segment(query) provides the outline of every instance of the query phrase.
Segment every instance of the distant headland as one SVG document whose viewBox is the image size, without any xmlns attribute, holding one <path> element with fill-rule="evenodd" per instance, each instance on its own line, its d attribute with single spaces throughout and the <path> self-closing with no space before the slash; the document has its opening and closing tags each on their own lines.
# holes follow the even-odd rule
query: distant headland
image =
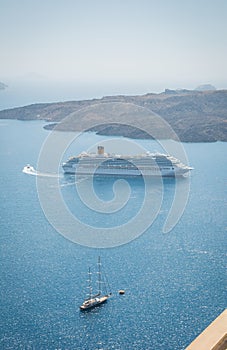
<svg viewBox="0 0 227 350">
<path fill-rule="evenodd" d="M 58 123 L 58 130 L 67 131 L 79 131 L 83 130 L 83 121 L 91 119 L 98 125 L 90 130 L 106 135 L 119 135 L 132 138 L 150 138 L 151 136 L 138 129 L 128 126 L 129 123 L 127 111 L 127 104 L 133 104 L 136 106 L 143 107 L 155 113 L 167 121 L 182 142 L 204 142 L 227 141 L 227 90 L 216 90 L 213 86 L 209 85 L 200 86 L 194 90 L 185 90 L 187 89 L 173 90 L 167 89 L 161 93 L 149 93 L 144 95 L 128 96 L 124 95 L 110 96 L 106 96 L 100 99 L 37 104 L 0 111 L 0 119 L 39 120 L 44 120 L 52 123 L 44 127 L 51 130 L 54 126 L 54 123 Z M 114 123 L 108 111 L 103 109 L 111 102 L 117 102 L 122 104 L 122 125 Z M 86 108 L 94 105 L 98 105 L 102 108 L 103 114 L 93 113 L 79 113 Z M 143 121 L 143 130 L 151 129 L 149 118 Z M 74 115 L 67 124 L 61 124 L 61 121 L 70 114 Z M 157 138 L 165 138 L 161 130 L 156 129 Z M 134 118 L 139 118 L 138 113 Z M 100 128 L 98 124 L 103 124 Z"/>
<path fill-rule="evenodd" d="M 5 90 L 8 86 L 2 82 L 0 82 L 0 90 Z"/>
</svg>

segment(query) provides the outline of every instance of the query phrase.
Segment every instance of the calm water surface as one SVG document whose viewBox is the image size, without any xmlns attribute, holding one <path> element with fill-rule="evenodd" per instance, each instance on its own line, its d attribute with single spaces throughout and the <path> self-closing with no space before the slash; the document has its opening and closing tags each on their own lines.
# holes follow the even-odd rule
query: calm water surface
<svg viewBox="0 0 227 350">
<path fill-rule="evenodd" d="M 195 169 L 191 177 L 191 187 L 189 199 L 186 209 L 180 221 L 170 233 L 162 234 L 162 228 L 173 199 L 175 182 L 170 179 L 164 181 L 164 197 L 160 213 L 150 228 L 141 236 L 128 244 L 119 247 L 106 249 L 93 249 L 75 244 L 62 237 L 46 220 L 39 203 L 36 187 L 36 177 L 22 173 L 22 168 L 28 163 L 36 166 L 40 149 L 44 140 L 49 133 L 42 128 L 43 122 L 28 122 L 0 120 L 1 200 L 1 328 L 1 349 L 127 349 L 163 349 L 174 350 L 183 349 L 225 308 L 226 218 L 226 144 L 220 142 L 209 144 L 184 144 L 190 163 Z M 104 305 L 87 313 L 80 313 L 79 307 L 86 293 L 87 270 L 89 266 L 95 267 L 98 255 L 101 255 L 111 286 L 113 297 Z M 103 221 L 103 217 L 94 212 L 87 213 L 82 205 L 79 205 L 70 179 L 63 177 L 60 181 L 63 196 L 72 212 L 88 222 L 98 226 Z M 130 179 L 131 193 L 131 203 L 123 214 L 126 218 L 134 215 L 143 197 L 144 191 L 143 180 Z M 102 182 L 98 178 L 95 183 L 96 194 L 104 199 L 111 199 L 112 193 L 113 178 Z M 79 151 L 83 150 L 92 142 L 98 142 L 105 138 L 91 134 L 86 134 L 81 137 Z M 115 219 L 110 214 L 106 219 L 105 225 L 113 225 Z M 119 296 L 117 291 L 122 288 L 126 290 L 125 296 Z M 150 141 L 140 141 L 146 145 Z"/>
</svg>

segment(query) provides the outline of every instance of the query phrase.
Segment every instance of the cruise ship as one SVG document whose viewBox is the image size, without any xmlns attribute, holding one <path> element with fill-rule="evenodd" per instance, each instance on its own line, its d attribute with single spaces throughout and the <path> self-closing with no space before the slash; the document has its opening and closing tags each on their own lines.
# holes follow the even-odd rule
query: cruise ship
<svg viewBox="0 0 227 350">
<path fill-rule="evenodd" d="M 97 153 L 91 153 L 83 152 L 77 156 L 69 158 L 62 166 L 65 174 L 87 175 L 108 176 L 157 176 L 168 177 L 183 176 L 193 169 L 172 156 L 160 153 L 152 153 L 148 152 L 132 156 L 130 155 L 121 155 L 105 153 L 104 146 L 98 146 Z"/>
</svg>

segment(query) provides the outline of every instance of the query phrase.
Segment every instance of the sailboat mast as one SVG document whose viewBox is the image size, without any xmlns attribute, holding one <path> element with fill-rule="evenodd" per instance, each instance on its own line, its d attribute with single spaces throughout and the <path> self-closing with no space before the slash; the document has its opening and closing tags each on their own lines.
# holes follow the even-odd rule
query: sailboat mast
<svg viewBox="0 0 227 350">
<path fill-rule="evenodd" d="M 99 255 L 98 260 L 98 293 L 101 294 L 101 260 Z"/>
<path fill-rule="evenodd" d="M 89 275 L 89 281 L 88 279 L 89 285 L 88 284 L 89 291 L 89 299 L 93 298 L 92 297 L 92 292 L 91 277 L 91 270 L 89 266 L 88 277 Z"/>
</svg>

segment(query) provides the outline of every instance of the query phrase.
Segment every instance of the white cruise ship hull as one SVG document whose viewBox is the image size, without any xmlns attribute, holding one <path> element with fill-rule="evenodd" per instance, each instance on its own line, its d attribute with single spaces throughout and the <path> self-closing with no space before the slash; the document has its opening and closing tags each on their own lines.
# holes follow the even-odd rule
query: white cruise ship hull
<svg viewBox="0 0 227 350">
<path fill-rule="evenodd" d="M 80 166 L 74 167 L 63 166 L 63 167 L 65 174 L 85 175 L 96 176 L 150 176 L 169 177 L 182 176 L 186 174 L 189 170 L 190 169 L 184 168 L 177 168 L 173 167 L 169 168 L 163 168 L 158 169 L 156 168 L 144 169 L 140 171 L 139 169 L 126 169 L 128 168 L 121 169 L 105 168 L 99 167 L 97 168 L 98 169 Z"/>
</svg>

